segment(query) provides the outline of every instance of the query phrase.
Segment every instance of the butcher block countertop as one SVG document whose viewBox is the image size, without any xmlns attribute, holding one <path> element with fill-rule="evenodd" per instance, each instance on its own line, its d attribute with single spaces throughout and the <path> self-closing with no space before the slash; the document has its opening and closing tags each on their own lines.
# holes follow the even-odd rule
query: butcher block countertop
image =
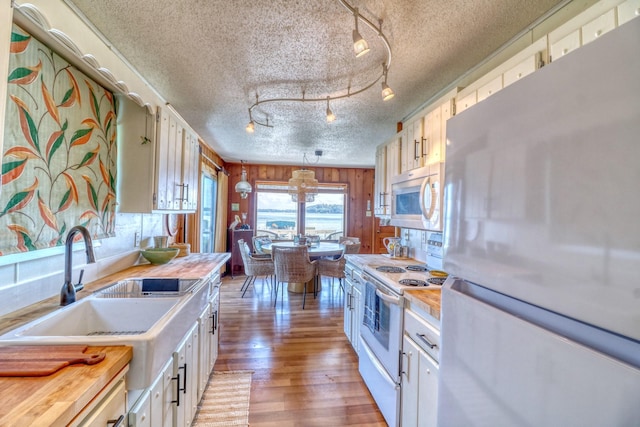
<svg viewBox="0 0 640 427">
<path fill-rule="evenodd" d="M 405 290 L 404 296 L 411 306 L 414 304 L 422 309 L 438 320 L 440 320 L 441 308 L 441 288 L 435 289 L 425 289 Z"/>
<path fill-rule="evenodd" d="M 63 426 L 69 424 L 78 413 L 119 373 L 124 369 L 128 369 L 128 364 L 132 357 L 132 348 L 128 346 L 91 346 L 87 348 L 86 354 L 99 353 L 106 353 L 105 359 L 95 365 L 76 364 L 65 367 L 51 375 L 39 377 L 0 377 L 0 426 Z"/>
<path fill-rule="evenodd" d="M 92 282 L 86 283 L 84 290 L 77 293 L 77 299 L 79 300 L 104 287 L 125 278 L 142 277 L 175 277 L 187 279 L 192 278 L 203 278 L 220 269 L 230 257 L 230 253 L 212 253 L 206 254 L 194 253 L 188 256 L 176 258 L 167 264 L 161 265 L 143 264 L 130 267 Z M 58 295 L 31 305 L 19 310 L 0 317 L 0 335 L 45 315 L 60 308 Z"/>
<path fill-rule="evenodd" d="M 89 346 L 86 353 L 106 353 L 105 359 L 94 365 L 76 364 L 63 368 L 51 375 L 40 377 L 0 377 L 0 426 L 38 426 L 67 425 L 122 369 L 128 369 L 128 365 L 132 358 L 132 348 L 128 346 Z M 119 280 L 136 277 L 153 277 L 204 278 L 219 270 L 229 258 L 229 253 L 196 254 L 177 258 L 167 264 L 161 265 L 142 264 L 130 267 L 118 272 L 85 284 L 85 288 L 76 295 L 79 300 Z M 60 308 L 58 295 L 0 317 L 0 335 Z"/>
</svg>

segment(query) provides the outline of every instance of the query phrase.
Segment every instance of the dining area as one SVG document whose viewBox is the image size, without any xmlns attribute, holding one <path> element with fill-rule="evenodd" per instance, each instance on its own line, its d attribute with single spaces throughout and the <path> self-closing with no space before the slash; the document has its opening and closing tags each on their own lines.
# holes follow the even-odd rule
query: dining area
<svg viewBox="0 0 640 427">
<path fill-rule="evenodd" d="M 285 283 L 287 292 L 294 294 L 302 294 L 302 309 L 306 306 L 307 293 L 313 293 L 314 299 L 322 289 L 322 277 L 330 278 L 332 287 L 336 278 L 343 292 L 344 267 L 346 262 L 344 254 L 359 253 L 361 244 L 357 237 L 342 237 L 337 241 L 326 241 L 300 236 L 292 241 L 272 241 L 269 237 L 259 236 L 253 236 L 252 241 L 253 251 L 249 244 L 242 239 L 238 242 L 243 262 L 246 279 L 241 288 L 243 298 L 249 288 L 255 285 L 256 278 L 261 277 L 264 284 L 271 286 L 274 308 L 278 301 L 278 293 L 282 294 L 280 300 L 284 299 Z"/>
</svg>

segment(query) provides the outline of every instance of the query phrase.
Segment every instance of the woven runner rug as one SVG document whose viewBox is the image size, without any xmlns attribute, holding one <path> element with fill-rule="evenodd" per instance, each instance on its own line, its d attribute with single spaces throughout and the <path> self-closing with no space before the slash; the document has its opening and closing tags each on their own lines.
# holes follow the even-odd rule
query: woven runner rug
<svg viewBox="0 0 640 427">
<path fill-rule="evenodd" d="M 252 376 L 252 371 L 227 371 L 213 372 L 199 406 L 193 426 L 204 427 L 248 426 L 250 392 Z"/>
</svg>

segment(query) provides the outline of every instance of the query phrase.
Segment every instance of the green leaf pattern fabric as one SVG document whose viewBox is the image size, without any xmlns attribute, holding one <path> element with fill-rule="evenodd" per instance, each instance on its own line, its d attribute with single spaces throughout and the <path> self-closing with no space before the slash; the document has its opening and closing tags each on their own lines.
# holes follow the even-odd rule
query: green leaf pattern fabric
<svg viewBox="0 0 640 427">
<path fill-rule="evenodd" d="M 12 29 L 6 111 L 2 160 L 2 190 L 0 194 L 0 255 L 37 250 L 64 244 L 66 231 L 75 225 L 85 225 L 96 239 L 114 236 L 115 223 L 117 146 L 116 141 L 116 108 L 113 94 L 93 81 L 15 24 Z"/>
</svg>

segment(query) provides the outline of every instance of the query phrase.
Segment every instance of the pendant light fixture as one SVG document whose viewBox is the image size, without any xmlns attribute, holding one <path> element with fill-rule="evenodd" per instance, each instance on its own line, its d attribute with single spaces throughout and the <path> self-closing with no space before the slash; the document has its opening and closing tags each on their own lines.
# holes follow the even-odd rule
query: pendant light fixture
<svg viewBox="0 0 640 427">
<path fill-rule="evenodd" d="M 245 199 L 249 196 L 247 195 L 252 192 L 252 188 L 251 184 L 247 181 L 247 175 L 246 171 L 244 167 L 244 161 L 241 161 L 242 166 L 241 179 L 235 186 L 235 192 L 240 193 L 241 199 Z"/>
<path fill-rule="evenodd" d="M 288 182 L 288 192 L 291 196 L 293 202 L 302 203 L 311 202 L 315 201 L 315 197 L 318 193 L 318 181 L 315 177 L 315 172 L 305 168 L 305 162 L 309 163 L 305 154 L 303 154 L 303 164 L 302 169 L 293 171 L 291 179 Z M 319 158 L 322 154 L 322 150 L 316 150 L 315 154 L 317 157 L 315 164 L 318 162 Z"/>
<path fill-rule="evenodd" d="M 329 96 L 306 97 L 304 88 L 301 92 L 302 97 L 278 97 L 259 99 L 257 92 L 255 96 L 256 100 L 248 109 L 249 113 L 249 122 L 246 126 L 247 133 L 254 133 L 256 125 L 270 128 L 273 127 L 269 122 L 268 116 L 264 119 L 256 119 L 251 115 L 255 108 L 264 104 L 278 102 L 284 103 L 299 102 L 307 103 L 310 102 L 327 102 L 326 115 L 327 124 L 332 122 L 337 118 L 330 109 L 329 102 L 333 100 L 347 98 L 364 92 L 375 86 L 382 78 L 382 96 L 385 101 L 392 98 L 394 94 L 393 90 L 387 85 L 387 74 L 391 63 L 392 53 L 390 44 L 382 29 L 382 19 L 378 18 L 376 25 L 358 12 L 358 8 L 352 6 L 345 0 L 337 0 L 343 7 L 353 14 L 355 22 L 355 27 L 353 31 L 353 48 L 357 58 L 369 52 L 369 47 L 367 43 L 359 32 L 358 26 L 359 20 L 374 31 L 384 46 L 386 51 L 386 59 L 383 65 L 382 73 L 354 89 L 350 85 L 343 90 L 337 91 L 331 91 L 337 95 Z"/>
<path fill-rule="evenodd" d="M 382 83 L 382 90 L 381 94 L 384 102 L 396 96 L 392 89 L 388 86 L 387 81 L 387 69 L 386 64 L 383 63 L 383 68 L 384 80 Z"/>
<path fill-rule="evenodd" d="M 358 30 L 358 16 L 359 18 L 358 8 L 354 8 L 355 27 L 353 31 L 353 47 L 356 57 L 360 57 L 364 55 L 370 51 L 368 44 L 361 35 Z"/>
</svg>

